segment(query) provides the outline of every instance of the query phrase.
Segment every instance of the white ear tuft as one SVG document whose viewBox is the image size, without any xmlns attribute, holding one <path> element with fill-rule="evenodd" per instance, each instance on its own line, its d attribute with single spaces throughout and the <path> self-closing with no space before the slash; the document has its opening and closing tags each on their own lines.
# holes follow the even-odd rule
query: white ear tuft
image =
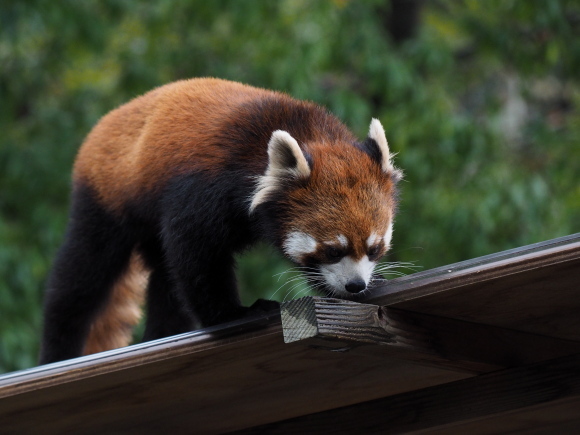
<svg viewBox="0 0 580 435">
<path fill-rule="evenodd" d="M 297 142 L 287 131 L 277 130 L 273 132 L 268 147 L 269 165 L 266 174 L 269 172 L 273 175 L 285 175 L 289 173 L 297 177 L 308 177 L 310 174 L 310 168 L 302 151 Z"/>
<path fill-rule="evenodd" d="M 393 177 L 397 182 L 403 177 L 402 171 L 394 167 L 390 153 L 388 144 L 383 126 L 377 118 L 373 118 L 371 122 L 368 135 L 370 139 L 373 139 L 377 144 L 381 153 L 381 166 L 383 171 Z"/>
<path fill-rule="evenodd" d="M 311 172 L 310 167 L 302 151 L 297 142 L 288 132 L 281 130 L 274 131 L 268 144 L 268 152 L 269 160 L 267 169 L 264 175 L 258 178 L 257 186 L 251 199 L 250 214 L 260 204 L 266 201 L 269 195 L 279 190 L 281 181 L 286 178 L 308 178 Z"/>
</svg>

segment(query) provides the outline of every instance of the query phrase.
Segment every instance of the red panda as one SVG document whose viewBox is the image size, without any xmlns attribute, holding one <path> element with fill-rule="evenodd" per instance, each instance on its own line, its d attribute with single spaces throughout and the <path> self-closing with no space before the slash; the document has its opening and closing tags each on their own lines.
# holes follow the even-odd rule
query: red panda
<svg viewBox="0 0 580 435">
<path fill-rule="evenodd" d="M 203 78 L 167 84 L 133 100 L 104 116 L 89 134 L 79 150 L 74 166 L 70 217 L 65 237 L 48 279 L 44 305 L 44 323 L 40 361 L 44 364 L 127 343 L 127 333 L 122 324 L 119 332 L 111 332 L 110 320 L 135 317 L 129 300 L 140 296 L 127 290 L 126 276 L 139 267 L 147 274 L 145 340 L 151 340 L 239 318 L 255 310 L 271 308 L 275 302 L 259 301 L 250 308 L 241 306 L 236 285 L 234 255 L 262 239 L 272 244 L 303 269 L 310 285 L 327 295 L 351 300 L 366 289 L 372 279 L 374 266 L 390 247 L 400 171 L 394 167 L 383 128 L 378 120 L 372 119 L 367 139 L 359 141 L 338 119 L 316 104 L 291 98 L 285 94 L 218 79 Z M 111 309 L 125 300 L 127 309 Z"/>
</svg>

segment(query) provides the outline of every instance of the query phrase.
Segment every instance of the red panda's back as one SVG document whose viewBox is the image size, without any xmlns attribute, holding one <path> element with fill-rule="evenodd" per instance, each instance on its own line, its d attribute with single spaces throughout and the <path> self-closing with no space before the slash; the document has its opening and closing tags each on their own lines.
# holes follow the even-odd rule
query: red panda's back
<svg viewBox="0 0 580 435">
<path fill-rule="evenodd" d="M 84 183 L 96 191 L 101 201 L 112 210 L 120 210 L 127 200 L 162 187 L 165 181 L 179 172 L 193 169 L 217 172 L 228 157 L 228 149 L 215 145 L 215 137 L 240 106 L 246 102 L 274 95 L 280 98 L 290 98 L 281 94 L 236 83 L 217 79 L 192 79 L 165 85 L 135 99 L 104 116 L 87 137 L 78 154 L 75 164 L 73 178 L 75 183 Z"/>
</svg>

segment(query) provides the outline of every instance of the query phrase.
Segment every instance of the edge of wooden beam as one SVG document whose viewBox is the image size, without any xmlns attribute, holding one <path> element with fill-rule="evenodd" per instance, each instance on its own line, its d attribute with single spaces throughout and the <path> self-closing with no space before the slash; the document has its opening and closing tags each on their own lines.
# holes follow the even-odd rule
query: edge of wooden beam
<svg viewBox="0 0 580 435">
<path fill-rule="evenodd" d="M 371 303 L 383 305 L 391 305 L 447 290 L 468 286 L 497 278 L 569 261 L 580 260 L 580 232 L 571 235 L 496 253 L 453 264 L 415 273 L 391 280 L 384 280 L 371 289 L 361 302 Z"/>
<path fill-rule="evenodd" d="M 580 343 L 486 325 L 412 312 L 400 309 L 321 297 L 306 297 L 281 304 L 281 317 L 285 343 L 300 343 L 304 345 L 334 351 L 370 352 L 376 355 L 383 354 L 419 363 L 475 373 L 482 373 L 503 368 L 526 364 L 580 352 Z"/>
<path fill-rule="evenodd" d="M 161 339 L 128 346 L 117 349 L 36 367 L 6 374 L 0 376 L 0 398 L 11 396 L 38 389 L 58 383 L 65 383 L 164 360 L 203 351 L 211 348 L 225 345 L 232 342 L 236 342 L 272 334 L 279 334 L 282 340 L 281 319 L 278 310 L 260 314 L 228 323 Z"/>
</svg>

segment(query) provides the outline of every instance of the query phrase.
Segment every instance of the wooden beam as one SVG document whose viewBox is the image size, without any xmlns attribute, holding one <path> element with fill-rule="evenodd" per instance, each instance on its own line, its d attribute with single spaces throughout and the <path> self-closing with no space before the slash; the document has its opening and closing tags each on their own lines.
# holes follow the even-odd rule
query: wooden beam
<svg viewBox="0 0 580 435">
<path fill-rule="evenodd" d="M 559 338 L 580 341 L 580 268 L 580 233 L 569 236 L 490 255 L 387 281 L 370 291 L 361 302 L 383 305 L 444 317 L 491 325 Z"/>
<path fill-rule="evenodd" d="M 442 385 L 314 414 L 254 428 L 238 433 L 267 434 L 311 434 L 329 432 L 339 434 L 362 433 L 398 434 L 402 433 L 463 434 L 517 433 L 549 434 L 558 433 L 580 433 L 580 355 L 572 355 L 557 359 L 483 375 Z"/>
<path fill-rule="evenodd" d="M 202 352 L 235 341 L 243 342 L 254 337 L 263 337 L 280 334 L 281 323 L 279 313 L 274 311 L 222 325 L 112 350 L 19 371 L 0 376 L 0 398 L 13 396 L 97 377 L 104 376 L 117 372 L 161 363 L 165 360 L 184 357 L 194 353 Z"/>
<path fill-rule="evenodd" d="M 152 433 L 167 432 L 224 433 L 277 422 L 297 421 L 302 432 L 331 429 L 355 432 L 361 427 L 385 433 L 385 421 L 400 432 L 433 426 L 442 428 L 439 433 L 478 433 L 478 422 L 490 415 L 496 427 L 486 426 L 487 434 L 520 429 L 511 417 L 517 415 L 524 424 L 552 424 L 563 433 L 576 433 L 580 400 L 575 392 L 577 378 L 570 366 L 536 365 L 536 361 L 576 352 L 580 335 L 580 276 L 580 235 L 570 237 L 449 267 L 449 271 L 426 272 L 388 282 L 379 293 L 371 292 L 372 301 L 389 307 L 342 307 L 348 313 L 337 315 L 336 307 L 324 307 L 326 317 L 318 315 L 292 333 L 300 340 L 285 344 L 279 312 L 140 345 L 0 376 L 0 425 L 2 433 L 36 433 L 41 427 L 43 434 L 78 433 Z M 516 403 L 529 389 L 524 375 L 511 369 L 512 376 L 496 382 L 485 373 L 481 384 L 449 384 L 490 370 L 534 362 L 537 378 L 529 384 L 535 402 L 525 402 L 522 409 Z M 425 388 L 445 384 L 455 387 L 430 393 Z M 302 415 L 313 419 L 310 428 L 300 419 Z M 451 432 L 456 427 L 467 430 Z"/>
<path fill-rule="evenodd" d="M 554 358 L 580 352 L 580 342 L 557 339 L 490 326 L 410 312 L 403 310 L 336 299 L 315 297 L 306 297 L 281 304 L 281 315 L 285 342 L 290 343 L 299 341 L 308 346 L 336 351 L 381 354 L 419 363 L 462 370 L 473 373 L 480 373 Z"/>
<path fill-rule="evenodd" d="M 471 374 L 437 367 L 429 367 L 387 357 L 335 352 L 323 352 L 296 343 L 284 344 L 279 312 L 143 344 L 44 366 L 0 377 L 0 434 L 40 433 L 45 435 L 68 433 L 176 433 L 219 434 L 317 412 L 465 378 Z"/>
<path fill-rule="evenodd" d="M 364 302 L 382 305 L 391 305 L 427 296 L 457 288 L 470 287 L 488 281 L 545 268 L 562 263 L 575 262 L 580 259 L 580 232 L 571 235 L 488 255 L 416 273 L 391 280 L 383 280 L 383 283 L 375 286 L 364 297 Z"/>
</svg>

